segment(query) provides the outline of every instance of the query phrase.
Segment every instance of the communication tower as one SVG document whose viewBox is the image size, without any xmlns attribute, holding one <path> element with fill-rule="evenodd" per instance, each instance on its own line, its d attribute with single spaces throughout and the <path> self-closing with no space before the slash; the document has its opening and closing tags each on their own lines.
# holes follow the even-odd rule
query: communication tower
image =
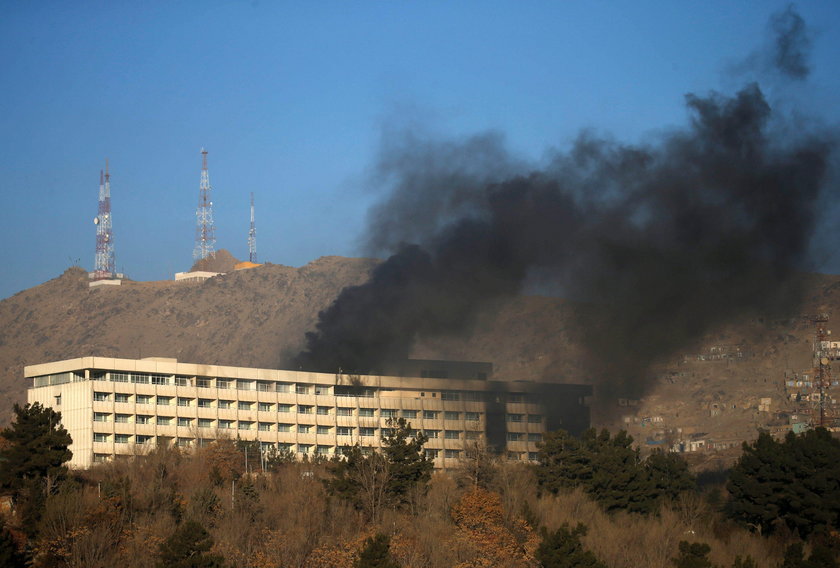
<svg viewBox="0 0 840 568">
<path fill-rule="evenodd" d="M 250 198 L 250 226 L 248 239 L 249 257 L 249 261 L 252 263 L 257 263 L 256 237 L 254 207 L 254 195 L 251 191 Z"/>
<path fill-rule="evenodd" d="M 198 261 L 210 257 L 215 256 L 215 229 L 212 211 L 211 189 L 207 164 L 207 152 L 203 147 L 201 151 L 203 158 L 201 174 L 199 203 L 196 213 L 197 220 L 196 237 L 196 242 L 193 254 L 194 260 Z"/>
<path fill-rule="evenodd" d="M 108 163 L 106 159 L 106 166 L 104 174 L 100 169 L 100 184 L 99 189 L 98 212 L 94 220 L 96 227 L 96 250 L 94 268 L 92 276 L 93 280 L 115 279 L 115 262 L 110 195 L 110 175 L 108 169 Z"/>
</svg>

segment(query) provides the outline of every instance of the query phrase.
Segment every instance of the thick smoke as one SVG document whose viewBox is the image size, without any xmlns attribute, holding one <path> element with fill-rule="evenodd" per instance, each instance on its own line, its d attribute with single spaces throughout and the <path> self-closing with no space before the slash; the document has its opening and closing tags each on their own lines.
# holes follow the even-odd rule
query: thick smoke
<svg viewBox="0 0 840 568">
<path fill-rule="evenodd" d="M 775 37 L 773 53 L 773 63 L 779 71 L 790 78 L 804 79 L 810 74 L 810 67 L 808 61 L 808 57 L 811 45 L 811 40 L 803 18 L 797 13 L 793 7 L 789 6 L 785 11 L 775 15 L 771 19 L 771 27 Z"/>
<path fill-rule="evenodd" d="M 537 274 L 586 307 L 580 321 L 580 341 L 589 348 L 592 377 L 613 383 L 619 393 L 637 394 L 644 390 L 644 369 L 717 325 L 746 314 L 795 308 L 800 296 L 797 273 L 804 268 L 817 219 L 819 198 L 829 187 L 828 165 L 834 143 L 826 134 L 784 131 L 757 85 L 750 85 L 730 98 L 716 93 L 703 97 L 687 95 L 690 126 L 645 146 L 629 146 L 583 133 L 568 152 L 557 153 L 545 167 L 529 169 L 509 156 L 499 135 L 483 135 L 460 142 L 433 143 L 411 135 L 388 140 L 379 171 L 392 192 L 371 214 L 370 243 L 393 253 L 364 285 L 347 288 L 321 316 L 315 332 L 307 334 L 307 349 L 298 356 L 297 365 L 314 371 L 374 371 L 408 356 L 416 339 L 468 330 L 480 311 L 517 294 Z"/>
</svg>

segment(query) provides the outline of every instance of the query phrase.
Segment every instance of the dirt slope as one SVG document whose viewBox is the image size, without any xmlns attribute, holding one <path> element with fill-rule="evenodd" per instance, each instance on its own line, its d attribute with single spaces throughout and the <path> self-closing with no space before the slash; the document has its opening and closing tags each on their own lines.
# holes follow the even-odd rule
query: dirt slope
<svg viewBox="0 0 840 568">
<path fill-rule="evenodd" d="M 183 361 L 273 368 L 284 367 L 303 345 L 305 332 L 313 328 L 318 311 L 326 307 L 344 286 L 363 282 L 377 261 L 326 256 L 300 268 L 269 264 L 217 276 L 202 283 L 125 281 L 121 286 L 89 289 L 86 272 L 73 267 L 58 278 L 0 301 L 0 398 L 0 425 L 9 422 L 12 402 L 25 402 L 24 365 L 87 355 L 128 357 L 165 356 Z M 595 418 L 599 425 L 628 428 L 640 442 L 680 428 L 684 433 L 706 433 L 708 438 L 753 437 L 757 427 L 773 423 L 776 411 L 792 408 L 784 402 L 783 376 L 786 370 L 800 371 L 811 365 L 812 325 L 804 318 L 769 314 L 756 316 L 713 333 L 651 371 L 648 390 L 643 398 L 624 407 L 603 388 Z M 582 312 L 575 304 L 554 298 L 522 296 L 488 311 L 477 323 L 473 334 L 467 338 L 445 337 L 420 342 L 413 353 L 415 357 L 493 361 L 497 378 L 590 382 L 571 328 Z M 810 292 L 800 314 L 827 312 L 840 318 L 840 276 L 806 275 Z M 739 345 L 745 355 L 739 359 L 707 360 L 715 347 Z M 758 412 L 759 398 L 773 398 L 772 412 Z"/>
</svg>

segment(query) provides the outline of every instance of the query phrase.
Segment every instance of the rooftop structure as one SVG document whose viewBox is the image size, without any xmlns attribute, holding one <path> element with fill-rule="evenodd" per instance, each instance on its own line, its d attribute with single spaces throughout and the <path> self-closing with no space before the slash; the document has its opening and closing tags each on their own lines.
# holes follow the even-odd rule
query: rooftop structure
<svg viewBox="0 0 840 568">
<path fill-rule="evenodd" d="M 264 451 L 275 449 L 293 452 L 298 458 L 308 455 L 331 457 L 358 443 L 365 453 L 381 446 L 394 418 L 402 418 L 429 436 L 425 449 L 437 468 L 457 466 L 466 449 L 481 440 L 511 460 L 536 460 L 538 443 L 545 431 L 563 428 L 577 434 L 589 426 L 587 398 L 592 392 L 592 386 L 551 384 L 522 381 L 504 382 L 475 378 L 446 378 L 333 374 L 183 363 L 167 358 L 126 359 L 85 357 L 25 367 L 25 375 L 31 381 L 27 399 L 62 412 L 62 423 L 73 439 L 71 466 L 85 468 L 97 462 L 143 454 L 156 445 L 174 445 L 184 448 L 200 446 L 221 438 L 238 438 L 258 442 Z"/>
</svg>

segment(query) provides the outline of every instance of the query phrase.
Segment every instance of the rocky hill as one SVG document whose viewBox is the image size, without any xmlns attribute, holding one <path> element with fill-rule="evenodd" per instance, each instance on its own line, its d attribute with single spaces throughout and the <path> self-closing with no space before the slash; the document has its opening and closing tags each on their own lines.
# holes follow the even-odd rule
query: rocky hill
<svg viewBox="0 0 840 568">
<path fill-rule="evenodd" d="M 88 287 L 87 273 L 73 267 L 58 278 L 0 301 L 0 394 L 6 402 L 0 406 L 0 425 L 9 422 L 12 402 L 25 402 L 26 385 L 22 375 L 24 365 L 89 355 L 135 358 L 151 356 L 175 357 L 181 361 L 283 369 L 304 344 L 304 334 L 313 328 L 319 311 L 329 305 L 343 287 L 364 282 L 377 261 L 326 256 L 300 268 L 268 264 L 254 268 L 230 272 L 202 282 L 123 282 L 121 286 Z M 708 439 L 716 441 L 750 439 L 758 428 L 780 423 L 793 407 L 785 401 L 784 373 L 810 368 L 814 327 L 803 314 L 840 313 L 840 276 L 807 275 L 808 295 L 797 314 L 760 314 L 716 331 L 650 371 L 648 386 L 638 400 L 621 399 L 597 381 L 594 420 L 597 425 L 628 428 L 638 440 Z M 493 361 L 497 378 L 547 380 L 569 382 L 595 382 L 582 363 L 582 349 L 575 343 L 574 322 L 585 314 L 580 305 L 554 298 L 523 296 L 497 306 L 481 317 L 470 337 L 442 337 L 418 343 L 414 357 Z M 760 399 L 771 398 L 769 409 Z"/>
</svg>

